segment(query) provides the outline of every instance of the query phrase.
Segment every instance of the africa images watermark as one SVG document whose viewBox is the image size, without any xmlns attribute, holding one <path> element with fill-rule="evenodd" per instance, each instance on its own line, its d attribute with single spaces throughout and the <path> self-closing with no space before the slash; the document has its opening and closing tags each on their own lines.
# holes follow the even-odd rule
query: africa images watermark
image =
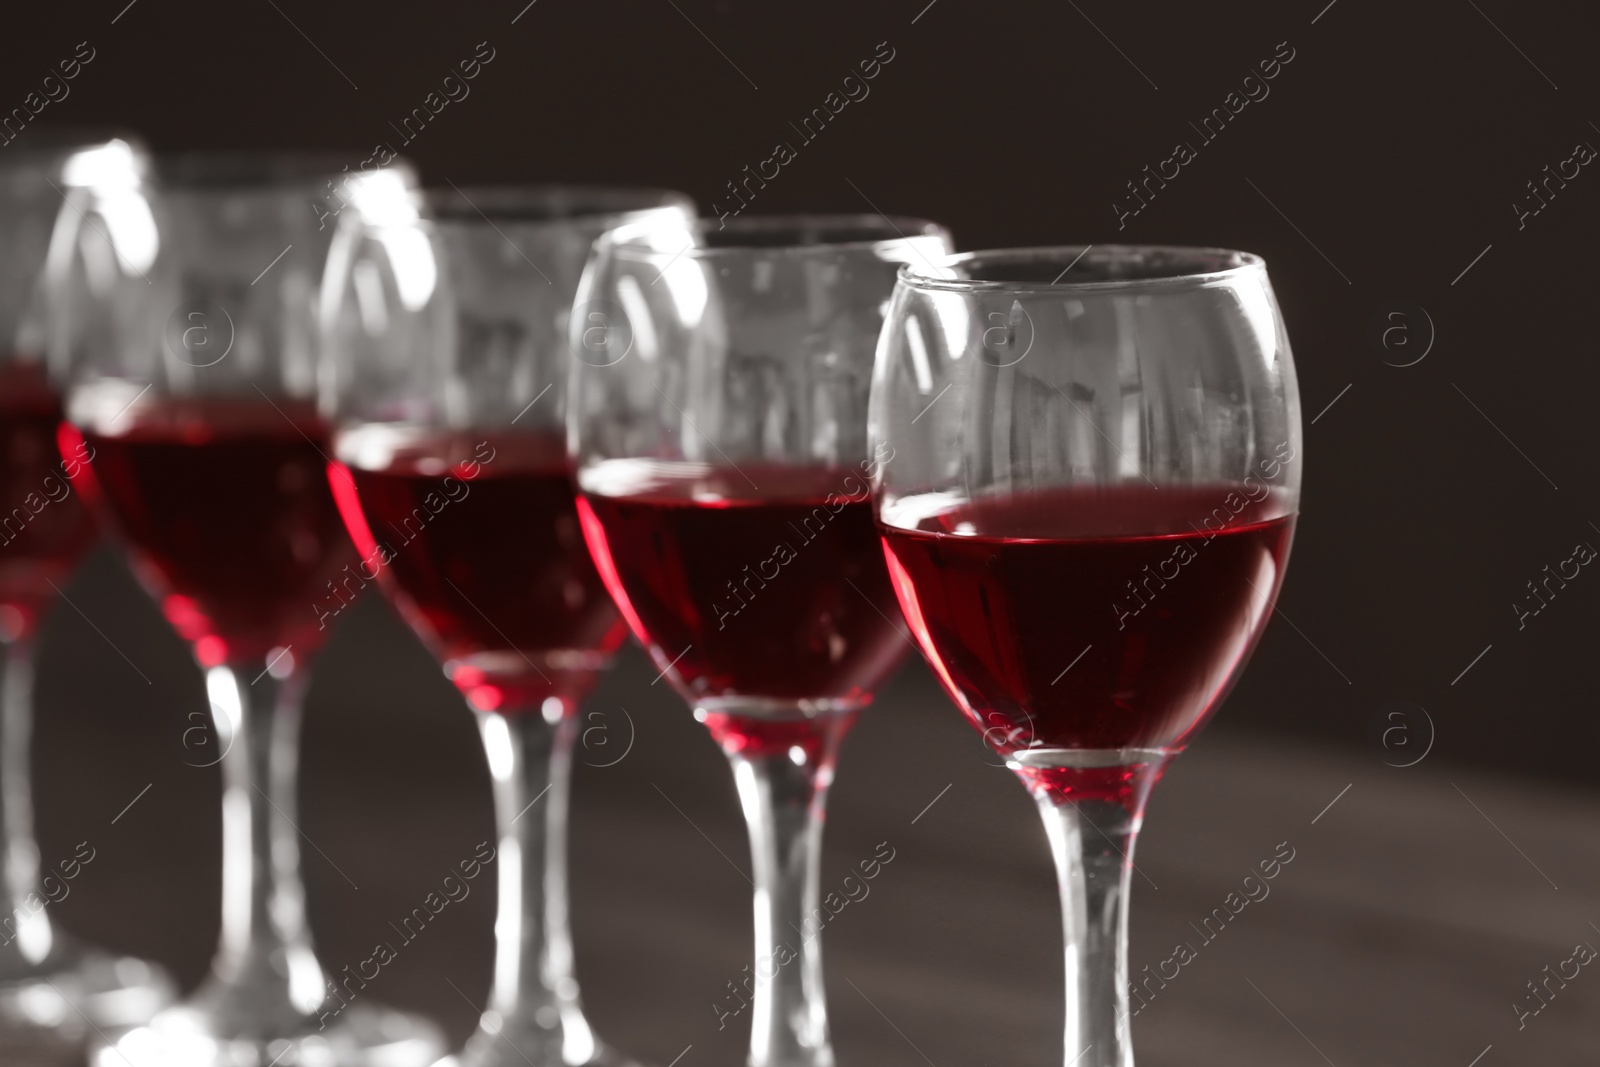
<svg viewBox="0 0 1600 1067">
<path fill-rule="evenodd" d="M 1276 447 L 1272 456 L 1263 460 L 1245 477 L 1242 491 L 1229 491 L 1219 506 L 1192 528 L 1204 538 L 1199 547 L 1204 548 L 1253 503 L 1260 503 L 1271 494 L 1270 482 L 1278 478 L 1284 468 L 1297 457 L 1291 443 L 1283 442 Z M 1125 629 L 1127 620 L 1141 613 L 1171 581 L 1179 577 L 1182 568 L 1198 557 L 1198 549 L 1186 539 L 1178 541 L 1170 555 L 1156 564 L 1154 572 L 1148 564 L 1143 568 L 1144 576 L 1137 585 L 1131 579 L 1125 585 L 1134 600 L 1128 605 L 1113 601 L 1111 608 L 1117 619 L 1119 631 Z"/>
<path fill-rule="evenodd" d="M 0 947 L 8 945 L 19 935 L 19 928 L 26 928 L 29 921 L 42 912 L 48 905 L 64 901 L 71 892 L 67 883 L 76 878 L 83 868 L 93 861 L 97 851 L 86 841 L 76 845 L 72 858 L 58 861 L 59 878 L 52 874 L 42 877 L 37 890 L 30 891 L 13 913 L 0 922 L 5 934 L 0 939 Z M 44 898 L 40 899 L 39 890 L 43 890 Z M 24 936 L 24 945 L 29 940 Z"/>
<path fill-rule="evenodd" d="M 1580 942 L 1575 945 L 1572 955 L 1560 962 L 1554 971 L 1548 963 L 1541 968 L 1545 976 L 1536 983 L 1533 978 L 1525 982 L 1529 992 L 1520 999 L 1536 1006 L 1530 1008 L 1519 1002 L 1513 1002 L 1511 1006 L 1517 1018 L 1519 1032 L 1527 1027 L 1527 1019 L 1538 1016 L 1569 982 L 1580 976 L 1581 969 L 1596 958 L 1597 952 L 1588 942 Z"/>
<path fill-rule="evenodd" d="M 454 871 L 444 877 L 438 890 L 430 891 L 419 906 L 402 919 L 400 925 L 390 924 L 399 936 L 402 949 L 415 940 L 432 920 L 439 916 L 449 904 L 464 901 L 472 890 L 468 884 L 482 873 L 484 866 L 495 859 L 496 851 L 486 840 L 477 846 L 472 857 L 458 862 L 459 878 Z M 359 992 L 382 973 L 382 969 L 398 957 L 398 950 L 390 941 L 377 944 L 372 954 L 351 967 L 348 963 L 340 971 L 345 977 L 328 980 L 326 1006 L 319 1014 L 319 1029 L 323 1029 L 357 998 Z"/>
<path fill-rule="evenodd" d="M 1528 619 L 1540 614 L 1566 585 L 1580 576 L 1583 567 L 1596 558 L 1596 550 L 1585 541 L 1575 545 L 1572 555 L 1558 563 L 1553 569 L 1548 563 L 1542 568 L 1542 578 L 1527 580 L 1526 587 L 1532 598 L 1528 601 L 1513 601 L 1511 605 L 1517 618 L 1519 631 L 1526 628 Z"/>
<path fill-rule="evenodd" d="M 845 896 L 830 890 L 796 932 L 800 934 L 802 947 L 819 936 L 823 928 L 852 902 L 864 901 L 871 891 L 868 882 L 876 877 L 896 856 L 896 850 L 885 841 L 876 845 L 873 857 L 859 862 L 860 880 L 853 874 L 844 877 L 841 883 Z M 710 1004 L 719 1024 L 719 1031 L 725 1028 L 727 1020 L 738 1015 L 753 1001 L 757 988 L 770 982 L 784 966 L 800 958 L 800 953 L 785 941 L 779 943 L 771 953 L 756 959 L 754 972 L 748 963 L 744 968 L 741 982 L 730 980 L 727 985 L 730 995 Z"/>
<path fill-rule="evenodd" d="M 1596 158 L 1596 150 L 1588 142 L 1580 142 L 1575 145 L 1571 156 L 1557 164 L 1554 169 L 1548 164 L 1543 167 L 1542 177 L 1527 180 L 1526 187 L 1531 199 L 1526 201 L 1513 201 L 1512 208 L 1518 222 L 1518 231 L 1526 228 L 1527 220 L 1541 213 L 1555 197 L 1558 191 L 1565 188 L 1567 181 L 1575 179 L 1581 174 L 1581 169 Z"/>
<path fill-rule="evenodd" d="M 72 455 L 65 457 L 57 467 L 60 477 L 54 471 L 42 479 L 37 490 L 27 493 L 21 504 L 0 517 L 0 546 L 4 546 L 21 537 L 30 523 L 52 503 L 61 503 L 72 494 L 73 482 L 84 469 L 84 465 L 94 458 L 94 450 L 80 437 Z"/>
<path fill-rule="evenodd" d="M 1221 103 L 1201 119 L 1200 125 L 1189 124 L 1199 136 L 1201 149 L 1211 143 L 1251 103 L 1264 101 L 1272 90 L 1267 83 L 1278 76 L 1297 54 L 1287 41 L 1278 42 L 1272 57 L 1258 62 L 1259 78 L 1254 71 L 1243 78 L 1239 89 L 1229 91 Z M 1113 199 L 1112 206 L 1120 230 L 1125 228 L 1128 219 L 1139 214 L 1165 185 L 1179 176 L 1183 168 L 1198 157 L 1198 149 L 1188 140 L 1175 144 L 1170 156 L 1157 163 L 1153 171 L 1149 164 L 1143 168 L 1143 177 L 1125 182 L 1132 199 L 1127 203 Z"/>
<path fill-rule="evenodd" d="M 76 78 L 85 66 L 96 58 L 97 52 L 86 40 L 78 43 L 72 56 L 56 63 L 59 74 L 53 72 L 44 76 L 39 89 L 30 91 L 24 96 L 21 106 L 13 108 L 8 115 L 0 119 L 0 148 L 12 143 L 38 115 L 51 103 L 64 101 L 72 90 L 67 83 Z"/>
<path fill-rule="evenodd" d="M 796 525 L 789 523 L 798 536 L 796 542 L 801 549 L 822 535 L 834 518 L 852 503 L 864 503 L 870 499 L 872 472 L 893 459 L 894 449 L 885 442 L 878 446 L 874 457 L 860 462 L 858 471 L 847 474 L 841 483 L 844 493 L 831 493 Z M 726 628 L 727 620 L 740 614 L 768 584 L 779 577 L 783 567 L 798 557 L 799 551 L 788 540 L 774 544 L 772 554 L 752 567 L 748 564 L 744 565 L 741 579 L 728 579 L 725 584 L 730 598 L 729 604 L 717 599 L 711 606 L 716 617 L 719 631 Z"/>
<path fill-rule="evenodd" d="M 584 712 L 581 721 L 585 723 L 578 737 L 578 745 L 587 753 L 595 754 L 600 757 L 597 761 L 583 760 L 585 765 L 598 768 L 608 768 L 621 762 L 630 753 L 636 738 L 636 729 L 630 714 L 625 707 L 618 705 L 628 729 L 627 739 L 620 752 L 612 756 L 615 747 L 612 742 L 609 716 L 605 711 L 594 709 Z"/>
<path fill-rule="evenodd" d="M 409 144 L 453 102 L 458 103 L 465 100 L 471 93 L 470 82 L 482 73 L 482 68 L 492 62 L 498 53 L 486 40 L 478 43 L 472 56 L 457 62 L 458 75 L 453 71 L 443 77 L 438 90 L 430 90 L 424 97 L 421 104 L 402 117 L 398 126 L 391 120 L 388 125 L 400 135 L 402 146 Z M 349 203 L 347 195 L 351 179 L 386 167 L 400 156 L 390 141 L 376 143 L 371 155 L 357 165 L 355 174 L 346 165 L 341 178 L 327 180 L 327 194 L 312 201 L 311 208 L 317 219 L 319 231 L 325 227 L 329 219 L 335 219 Z"/>
<path fill-rule="evenodd" d="M 1427 709 L 1412 701 L 1401 699 L 1389 699 L 1380 703 L 1370 715 L 1368 726 L 1371 738 L 1382 753 L 1382 762 L 1391 768 L 1402 769 L 1415 766 L 1428 756 L 1436 739 L 1436 727 Z"/>
<path fill-rule="evenodd" d="M 813 108 L 798 124 L 788 123 L 800 137 L 800 148 L 810 143 L 851 103 L 865 100 L 872 90 L 868 84 L 898 53 L 886 40 L 876 46 L 872 58 L 861 60 L 855 65 L 860 77 L 853 72 L 843 78 L 840 89 L 828 92 L 819 106 Z M 743 179 L 729 179 L 725 186 L 738 206 L 729 207 L 718 201 L 712 201 L 710 211 L 724 226 L 727 218 L 738 216 L 770 181 L 777 178 L 782 168 L 798 157 L 798 150 L 788 139 L 775 144 L 772 154 L 752 168 L 748 164 L 743 167 Z"/>
<path fill-rule="evenodd" d="M 1576 141 L 1569 156 L 1553 165 L 1545 164 L 1537 175 L 1524 183 L 1526 196 L 1511 201 L 1510 206 L 1517 222 L 1516 232 L 1527 230 L 1529 220 L 1541 214 L 1570 182 L 1578 179 L 1586 166 L 1596 158 L 1597 152 L 1593 144 L 1587 141 Z M 1449 284 L 1456 285 L 1482 260 L 1493 247 L 1492 241 L 1484 247 Z"/>
<path fill-rule="evenodd" d="M 472 458 L 456 464 L 440 480 L 438 489 L 428 491 L 410 514 L 401 519 L 398 525 L 391 521 L 389 525 L 399 537 L 399 547 L 403 548 L 418 538 L 429 523 L 450 505 L 466 499 L 471 490 L 470 483 L 482 473 L 482 468 L 496 458 L 497 452 L 487 440 L 476 445 Z M 329 621 L 354 603 L 357 597 L 398 554 L 388 541 L 378 539 L 361 519 L 361 525 L 371 537 L 371 546 L 353 567 L 347 563 L 337 577 L 327 582 L 328 593 L 321 602 L 311 605 L 321 629 L 326 629 Z M 342 513 L 348 518 L 361 516 L 361 510 L 350 475 L 340 474 L 331 484 Z"/>
<path fill-rule="evenodd" d="M 1250 904 L 1263 902 L 1271 892 L 1270 882 L 1297 856 L 1296 850 L 1286 841 L 1276 845 L 1273 857 L 1258 863 L 1259 877 L 1253 872 L 1241 881 L 1242 897 L 1239 890 L 1230 891 L 1219 906 L 1202 919 L 1199 927 L 1189 924 L 1201 938 L 1201 949 L 1215 940 Z M 1138 1015 L 1166 984 L 1180 976 L 1183 968 L 1199 957 L 1199 950 L 1186 941 L 1175 946 L 1172 954 L 1155 965 L 1155 973 L 1148 964 L 1141 969 L 1144 977 L 1128 984 L 1128 992 L 1139 1001 L 1137 1008 L 1130 1007 L 1128 1015 Z"/>
</svg>

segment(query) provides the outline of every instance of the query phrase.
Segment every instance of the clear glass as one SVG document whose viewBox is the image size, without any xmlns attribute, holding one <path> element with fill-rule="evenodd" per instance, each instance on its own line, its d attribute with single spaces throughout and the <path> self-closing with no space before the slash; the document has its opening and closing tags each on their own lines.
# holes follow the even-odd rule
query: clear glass
<svg viewBox="0 0 1600 1067">
<path fill-rule="evenodd" d="M 333 227 L 326 222 L 353 188 L 368 182 L 403 187 L 412 180 L 404 168 L 357 176 L 341 173 L 341 159 L 197 155 L 158 160 L 156 183 L 102 172 L 78 194 L 52 253 L 50 359 L 66 388 L 64 437 L 87 461 L 77 480 L 123 543 L 134 568 L 205 671 L 213 722 L 210 745 L 186 745 L 188 763 L 220 763 L 223 781 L 222 930 L 210 976 L 186 1001 L 127 1031 L 107 1033 L 93 1060 L 104 1067 L 359 1064 L 387 1067 L 432 1063 L 445 1050 L 442 1034 L 431 1021 L 391 1010 L 328 979 L 313 954 L 305 913 L 296 807 L 298 727 L 308 665 L 328 633 L 329 619 L 317 610 L 327 585 L 354 556 L 325 483 L 327 428 L 314 416 L 316 291 Z"/>
<path fill-rule="evenodd" d="M 0 929 L 0 1059 L 70 1054 L 83 1048 L 91 1028 L 142 1023 L 175 998 L 172 981 L 159 967 L 141 960 L 118 958 L 84 947 L 51 920 L 49 905 L 71 890 L 65 881 L 78 873 L 84 855 L 94 856 L 94 842 L 82 842 L 76 855 L 43 857 L 34 840 L 31 780 L 33 648 L 39 624 L 95 536 L 92 521 L 69 479 L 77 459 L 63 459 L 56 440 L 62 405 L 47 377 L 43 285 L 50 241 L 60 215 L 71 210 L 66 193 L 83 180 L 81 159 L 89 157 L 137 174 L 148 165 L 142 149 L 127 138 L 105 135 L 36 136 L 0 155 L 0 389 L 0 490 L 4 496 L 0 525 L 0 641 L 4 646 L 0 695 L 0 892 L 6 917 Z"/>
<path fill-rule="evenodd" d="M 436 657 L 478 717 L 495 798 L 499 883 L 493 985 L 478 1029 L 455 1061 L 473 1067 L 619 1064 L 624 1059 L 594 1037 L 581 1008 L 568 923 L 566 832 L 569 779 L 579 704 L 603 673 L 626 631 L 582 544 L 563 432 L 568 376 L 567 321 L 584 261 L 596 239 L 615 225 L 683 230 L 693 212 L 687 197 L 655 190 L 534 187 L 450 190 L 416 200 L 362 195 L 336 238 L 324 284 L 322 405 L 337 429 L 330 483 L 361 556 L 361 578 L 377 581 Z"/>
<path fill-rule="evenodd" d="M 840 740 L 909 647 L 894 621 L 895 607 L 872 522 L 865 483 L 875 462 L 866 439 L 866 405 L 875 343 L 898 264 L 941 258 L 951 247 L 945 230 L 924 220 L 851 216 L 751 218 L 682 232 L 626 233 L 600 243 L 578 293 L 572 323 L 573 374 L 568 437 L 582 494 L 578 506 L 591 552 L 636 636 L 730 758 L 749 830 L 755 883 L 755 959 L 749 1060 L 753 1067 L 827 1067 L 833 1062 L 825 1006 L 818 920 L 818 866 L 825 801 Z"/>
<path fill-rule="evenodd" d="M 881 458 L 874 501 L 897 594 L 910 627 L 950 697 L 1029 789 L 1041 810 L 1058 872 L 1065 938 L 1066 990 L 1064 1054 L 1068 1067 L 1132 1067 L 1126 939 L 1133 848 L 1150 789 L 1234 683 L 1272 611 L 1292 538 L 1301 478 L 1299 401 L 1287 336 L 1261 259 L 1216 249 L 1093 246 L 973 253 L 902 270 L 879 346 L 870 407 L 870 441 Z"/>
</svg>

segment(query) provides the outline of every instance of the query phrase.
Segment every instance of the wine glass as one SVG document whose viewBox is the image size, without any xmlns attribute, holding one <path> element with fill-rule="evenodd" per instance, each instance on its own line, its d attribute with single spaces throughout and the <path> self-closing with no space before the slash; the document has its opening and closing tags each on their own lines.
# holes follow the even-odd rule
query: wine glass
<svg viewBox="0 0 1600 1067">
<path fill-rule="evenodd" d="M 624 1060 L 595 1038 L 581 1010 L 568 922 L 565 842 L 570 769 L 580 706 L 627 633 L 589 557 L 579 530 L 563 431 L 568 365 L 566 326 L 579 276 L 593 242 L 613 225 L 685 229 L 693 211 L 686 197 L 656 190 L 571 187 L 459 188 L 429 196 L 426 205 L 360 196 L 334 244 L 323 289 L 323 409 L 337 426 L 329 482 L 361 557 L 361 574 L 377 581 L 441 664 L 477 717 L 493 785 L 499 871 L 495 962 L 488 1008 L 458 1062 L 474 1067 L 616 1064 Z"/>
<path fill-rule="evenodd" d="M 731 760 L 750 835 L 755 885 L 755 971 L 749 1063 L 754 1067 L 828 1067 L 831 1063 L 816 915 L 822 816 L 839 744 L 855 717 L 907 651 L 873 525 L 867 484 L 875 463 L 864 432 L 872 353 L 898 264 L 946 255 L 949 235 L 934 223 L 901 217 L 750 217 L 686 232 L 620 233 L 600 243 L 576 299 L 572 323 L 573 374 L 568 442 L 577 463 L 582 529 L 601 573 L 634 633 Z"/>
<path fill-rule="evenodd" d="M 298 730 L 308 665 L 330 630 L 322 605 L 331 582 L 357 560 L 324 477 L 330 430 L 315 412 L 315 301 L 333 216 L 353 190 L 371 185 L 402 190 L 411 179 L 404 169 L 347 175 L 336 158 L 191 154 L 158 160 L 156 184 L 90 190 L 59 262 L 57 318 L 75 323 L 52 358 L 66 384 L 64 437 L 89 460 L 82 473 L 143 581 L 204 670 L 214 729 L 209 746 L 186 735 L 185 762 L 220 763 L 223 783 L 222 930 L 210 977 L 185 1002 L 109 1040 L 94 1053 L 99 1067 L 197 1067 L 427 1064 L 443 1052 L 443 1034 L 428 1021 L 378 1006 L 360 984 L 328 982 L 312 950 L 299 871 L 299 829 L 295 821 Z"/>
<path fill-rule="evenodd" d="M 871 399 L 871 443 L 884 458 L 875 486 L 875 505 L 893 583 L 905 617 L 946 692 L 1037 799 L 1057 867 L 1066 936 L 1065 1062 L 1078 1067 L 1132 1067 L 1126 952 L 1127 904 L 1135 838 L 1151 787 L 1228 692 L 1271 615 L 1292 539 L 1301 477 L 1299 401 L 1287 336 L 1261 259 L 1216 249 L 1091 246 L 973 253 L 902 269 L 880 345 Z"/>
<path fill-rule="evenodd" d="M 75 565 L 96 539 L 92 520 L 70 481 L 83 457 L 61 454 L 56 440 L 62 404 L 48 377 L 46 359 L 45 264 L 59 215 L 73 211 L 66 193 L 119 172 L 133 181 L 149 165 L 143 149 L 126 137 L 82 133 L 47 136 L 42 132 L 0 156 L 0 345 L 0 639 L 4 646 L 4 683 L 0 703 L 0 893 L 6 916 L 0 935 L 0 1051 L 7 1059 L 82 1049 L 90 1028 L 142 1023 L 175 998 L 172 980 L 155 964 L 86 950 L 50 919 L 49 904 L 65 893 L 63 877 L 78 872 L 81 856 L 42 857 L 33 836 L 30 757 L 34 643 L 39 624 Z"/>
</svg>

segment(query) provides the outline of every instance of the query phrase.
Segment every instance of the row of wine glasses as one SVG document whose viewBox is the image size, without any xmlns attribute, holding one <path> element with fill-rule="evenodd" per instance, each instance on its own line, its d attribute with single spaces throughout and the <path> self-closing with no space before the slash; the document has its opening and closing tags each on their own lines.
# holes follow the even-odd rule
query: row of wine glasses
<svg viewBox="0 0 1600 1067">
<path fill-rule="evenodd" d="M 375 581 L 439 661 L 478 720 L 495 796 L 499 893 L 493 987 L 477 1033 L 451 1061 L 473 1066 L 623 1064 L 586 1024 L 573 974 L 565 875 L 567 785 L 579 705 L 630 630 L 729 757 L 750 833 L 756 889 L 751 1067 L 831 1066 L 816 916 L 824 803 L 841 739 L 915 641 L 951 697 L 1037 798 L 1059 869 L 1067 952 L 1066 1062 L 1128 1067 L 1126 921 L 1132 846 L 1150 787 L 1234 681 L 1272 609 L 1291 537 L 1300 481 L 1298 401 L 1286 337 L 1260 260 L 1224 250 L 1081 247 L 953 256 L 949 233 L 924 219 L 808 215 L 697 223 L 687 197 L 657 190 L 533 187 L 424 192 L 404 163 L 355 175 L 315 156 L 146 158 L 120 141 L 82 147 L 62 164 L 48 260 L 24 317 L 40 342 L 19 358 L 47 406 L 65 391 L 59 460 L 109 524 L 203 669 L 224 754 L 224 925 L 212 975 L 195 994 L 102 1042 L 97 1065 L 426 1064 L 446 1054 L 430 1022 L 345 997 L 318 966 L 307 934 L 293 817 L 298 709 L 308 662 L 355 591 Z M 17 763 L 9 725 L 1 769 Z"/>
</svg>

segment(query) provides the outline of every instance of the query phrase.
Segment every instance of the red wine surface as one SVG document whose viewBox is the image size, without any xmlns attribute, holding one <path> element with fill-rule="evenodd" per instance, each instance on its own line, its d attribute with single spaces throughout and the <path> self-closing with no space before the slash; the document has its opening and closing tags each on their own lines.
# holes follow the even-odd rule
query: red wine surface
<svg viewBox="0 0 1600 1067">
<path fill-rule="evenodd" d="M 330 434 L 309 403 L 247 396 L 238 398 L 174 398 L 143 401 L 117 420 L 113 434 L 87 429 L 82 436 L 92 452 L 89 468 L 102 503 L 128 545 L 137 572 L 158 593 L 166 617 L 193 646 L 202 664 L 253 665 L 276 647 L 290 647 L 299 658 L 327 637 L 317 609 L 333 576 L 355 557 L 323 473 Z"/>
<path fill-rule="evenodd" d="M 914 530 L 883 525 L 883 547 L 906 618 L 941 682 L 993 749 L 1006 756 L 1025 750 L 1178 750 L 1221 701 L 1265 626 L 1281 581 L 1295 521 L 1281 498 L 1257 487 L 1255 502 L 1239 487 L 1225 485 L 1158 489 L 1140 485 L 1091 490 L 1071 488 L 965 503 L 920 516 Z M 1109 767 L 1088 775 L 1076 772 L 1058 777 L 1105 780 L 1109 789 L 1123 771 Z"/>
<path fill-rule="evenodd" d="M 687 698 L 703 707 L 736 704 L 740 697 L 845 708 L 864 706 L 907 650 L 865 491 L 848 470 L 744 466 L 741 472 L 694 465 L 657 465 L 639 461 L 612 461 L 586 473 L 579 511 L 585 536 L 602 575 L 633 630 Z M 612 495 L 597 488 L 626 490 Z"/>
<path fill-rule="evenodd" d="M 18 360 L 0 365 L 0 637 L 13 640 L 32 634 L 44 609 L 95 536 L 93 522 L 70 479 L 85 457 L 74 449 L 64 461 L 56 435 L 63 414 L 58 396 L 50 388 L 40 363 Z"/>
<path fill-rule="evenodd" d="M 431 432 L 372 425 L 340 433 L 339 462 L 329 473 L 330 482 L 362 559 L 361 575 L 377 575 L 382 586 L 476 707 L 505 712 L 536 710 L 547 696 L 578 700 L 626 636 L 626 629 L 590 558 L 575 509 L 575 486 L 563 438 L 545 434 Z"/>
</svg>

